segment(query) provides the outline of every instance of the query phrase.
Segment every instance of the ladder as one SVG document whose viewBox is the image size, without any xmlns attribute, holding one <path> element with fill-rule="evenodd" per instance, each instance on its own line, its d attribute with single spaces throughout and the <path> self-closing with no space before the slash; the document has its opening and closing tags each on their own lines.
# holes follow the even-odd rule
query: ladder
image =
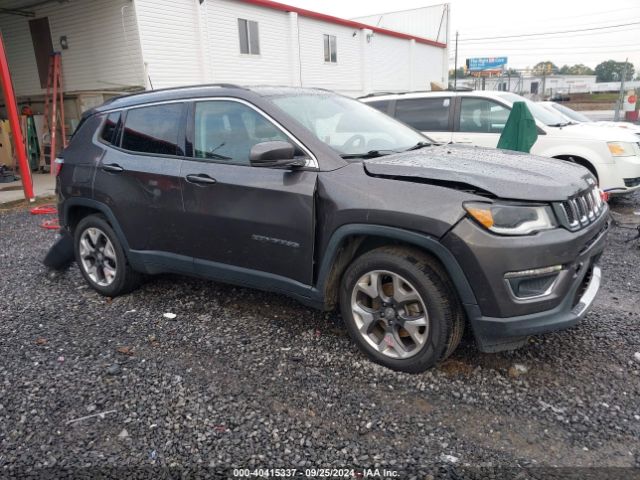
<svg viewBox="0 0 640 480">
<path fill-rule="evenodd" d="M 60 52 L 53 52 L 50 57 L 44 113 L 44 132 L 43 137 L 48 134 L 50 139 L 50 144 L 48 150 L 43 140 L 40 163 L 43 170 L 47 163 L 46 150 L 50 151 L 48 157 L 51 175 L 55 175 L 54 161 L 56 156 L 57 138 L 58 128 L 60 131 L 62 148 L 66 148 L 66 140 L 64 116 L 63 90 L 61 64 L 61 56 Z"/>
</svg>

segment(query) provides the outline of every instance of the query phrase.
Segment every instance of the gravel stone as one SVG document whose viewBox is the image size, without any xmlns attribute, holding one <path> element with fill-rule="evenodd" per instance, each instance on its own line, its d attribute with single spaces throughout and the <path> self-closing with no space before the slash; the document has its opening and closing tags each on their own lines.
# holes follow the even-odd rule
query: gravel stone
<svg viewBox="0 0 640 480">
<path fill-rule="evenodd" d="M 590 313 L 577 327 L 534 337 L 522 349 L 497 354 L 480 354 L 468 338 L 440 367 L 415 375 L 392 372 L 369 361 L 352 344 L 338 314 L 308 309 L 288 297 L 186 277 L 159 275 L 146 281 L 136 292 L 109 300 L 87 287 L 76 265 L 52 279 L 41 261 L 56 235 L 39 227 L 42 220 L 22 208 L 0 212 L 0 477 L 70 476 L 53 473 L 56 468 L 99 477 L 97 471 L 126 468 L 126 477 L 148 478 L 157 467 L 170 476 L 230 478 L 230 468 L 385 468 L 402 473 L 399 478 L 515 478 L 513 468 L 567 467 L 569 470 L 544 470 L 535 478 L 567 478 L 566 472 L 584 472 L 576 467 L 640 467 L 640 363 L 633 358 L 640 352 L 640 241 L 624 242 L 635 235 L 635 228 L 626 222 L 640 208 L 640 195 L 612 200 L 612 207 L 618 214 L 610 233 L 608 250 L 602 255 L 603 285 Z M 509 375 L 515 365 L 527 366 L 527 374 Z M 122 478 L 123 470 L 114 470 L 104 478 Z M 129 346 L 135 355 L 125 355 L 115 350 Z M 172 311 L 181 319 L 177 322 L 162 315 Z"/>
</svg>

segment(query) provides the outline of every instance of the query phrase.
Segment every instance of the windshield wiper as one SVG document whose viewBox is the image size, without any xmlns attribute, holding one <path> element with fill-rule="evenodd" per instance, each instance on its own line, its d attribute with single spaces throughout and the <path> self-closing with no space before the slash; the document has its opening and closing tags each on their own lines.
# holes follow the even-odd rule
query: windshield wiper
<svg viewBox="0 0 640 480">
<path fill-rule="evenodd" d="M 375 158 L 387 155 L 394 153 L 399 153 L 392 150 L 371 150 L 365 153 L 345 154 L 340 154 L 341 158 L 345 159 L 358 158 L 368 159 L 369 158 Z"/>
<path fill-rule="evenodd" d="M 563 127 L 571 124 L 570 122 L 566 122 L 565 123 L 561 123 L 551 124 L 547 126 L 556 127 Z"/>
<path fill-rule="evenodd" d="M 404 150 L 404 152 L 409 151 L 417 150 L 427 146 L 431 146 L 432 144 L 428 142 L 419 142 L 413 146 L 408 148 Z"/>
</svg>

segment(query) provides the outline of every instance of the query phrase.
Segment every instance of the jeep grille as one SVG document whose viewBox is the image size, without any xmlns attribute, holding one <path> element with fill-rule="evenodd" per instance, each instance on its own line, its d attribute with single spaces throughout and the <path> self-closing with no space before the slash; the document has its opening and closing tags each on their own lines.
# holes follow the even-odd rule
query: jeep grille
<svg viewBox="0 0 640 480">
<path fill-rule="evenodd" d="M 595 221 L 606 209 L 606 205 L 602 199 L 598 188 L 594 186 L 565 201 L 559 203 L 557 208 L 556 208 L 561 224 L 570 230 L 574 231 L 586 227 Z"/>
</svg>

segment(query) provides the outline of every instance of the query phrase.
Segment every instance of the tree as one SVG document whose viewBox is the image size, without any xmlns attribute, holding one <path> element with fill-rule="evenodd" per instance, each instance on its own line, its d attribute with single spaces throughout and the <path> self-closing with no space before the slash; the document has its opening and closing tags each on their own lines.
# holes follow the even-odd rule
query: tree
<svg viewBox="0 0 640 480">
<path fill-rule="evenodd" d="M 531 72 L 535 75 L 546 75 L 555 74 L 559 72 L 558 68 L 553 62 L 549 61 L 538 62 L 533 68 Z"/>
<path fill-rule="evenodd" d="M 594 75 L 594 70 L 587 66 L 583 64 L 576 64 L 572 66 L 567 65 L 563 65 L 559 70 L 559 74 L 570 75 Z"/>
<path fill-rule="evenodd" d="M 594 75 L 594 70 L 587 66 L 583 64 L 576 64 L 570 67 L 569 66 L 568 73 L 570 75 Z"/>
<path fill-rule="evenodd" d="M 597 65 L 595 69 L 595 73 L 597 77 L 596 81 L 599 82 L 621 81 L 626 62 L 619 62 L 612 60 L 608 60 Z M 628 81 L 632 79 L 635 71 L 632 63 L 628 62 L 627 71 L 625 80 Z"/>
<path fill-rule="evenodd" d="M 465 69 L 465 68 L 461 66 L 462 67 L 458 67 L 457 72 L 457 78 L 462 78 L 466 76 Z M 449 78 L 454 78 L 454 69 L 450 69 L 449 72 Z"/>
</svg>

